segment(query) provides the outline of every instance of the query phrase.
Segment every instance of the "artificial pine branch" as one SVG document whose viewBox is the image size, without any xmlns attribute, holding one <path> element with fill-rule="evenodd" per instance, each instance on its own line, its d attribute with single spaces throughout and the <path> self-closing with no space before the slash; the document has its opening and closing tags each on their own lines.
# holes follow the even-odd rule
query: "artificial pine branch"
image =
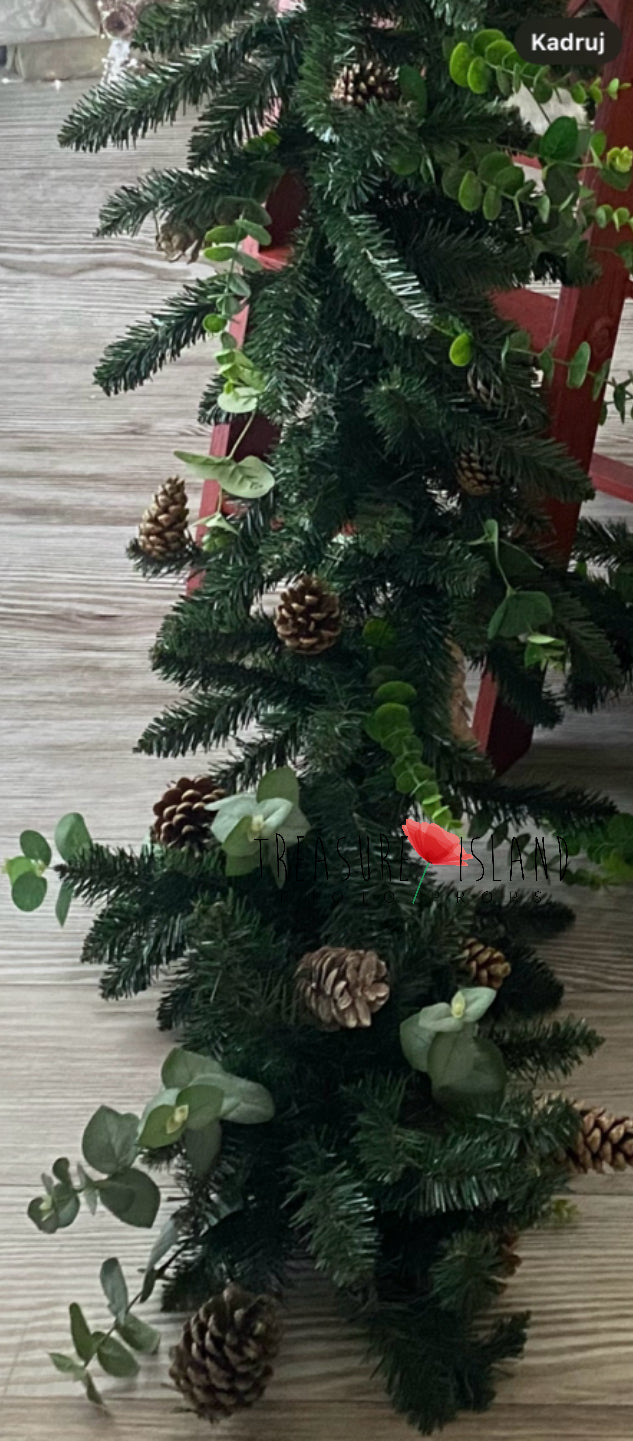
<svg viewBox="0 0 633 1441">
<path fill-rule="evenodd" d="M 174 0 L 167 0 L 167 3 L 151 3 L 141 11 L 134 36 L 134 47 L 142 52 L 167 56 L 194 47 L 203 45 L 225 27 L 237 21 L 261 16 L 271 9 L 268 0 Z"/>
<path fill-rule="evenodd" d="M 182 292 L 167 302 L 166 308 L 145 322 L 131 327 L 124 338 L 108 346 L 95 372 L 95 381 L 108 396 L 134 389 L 143 384 L 169 361 L 177 358 L 185 347 L 205 337 L 203 320 L 212 308 L 217 290 L 217 282 L 205 280 L 185 286 Z"/>
</svg>

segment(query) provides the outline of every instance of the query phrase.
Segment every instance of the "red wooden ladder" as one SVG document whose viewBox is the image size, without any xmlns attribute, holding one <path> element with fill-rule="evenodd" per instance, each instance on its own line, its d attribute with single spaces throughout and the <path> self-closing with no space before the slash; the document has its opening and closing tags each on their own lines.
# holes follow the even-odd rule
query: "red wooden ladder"
<svg viewBox="0 0 633 1441">
<path fill-rule="evenodd" d="M 603 232 L 595 226 L 588 238 L 612 253 L 601 255 L 603 273 L 599 282 L 586 289 L 563 288 L 558 302 L 544 294 L 519 289 L 496 297 L 499 313 L 530 333 L 537 352 L 557 336 L 556 356 L 569 359 L 584 340 L 592 347 L 592 368 L 598 368 L 614 354 L 624 302 L 632 292 L 627 269 L 614 251 L 620 240 L 614 226 Z M 590 475 L 595 489 L 633 503 L 633 469 L 603 456 L 594 450 L 602 402 L 591 398 L 591 379 L 579 390 L 568 389 L 566 369 L 558 365 L 548 393 L 552 436 L 562 443 Z M 486 673 L 481 685 L 473 722 L 476 738 L 501 773 L 528 751 L 533 730 L 500 700 L 493 679 Z M 613 77 L 633 83 L 633 0 L 601 0 L 603 10 L 623 31 L 623 46 L 619 56 L 604 71 L 605 87 Z M 607 133 L 609 146 L 628 145 L 633 137 L 633 87 L 614 102 L 608 99 L 599 110 L 596 125 Z M 562 564 L 568 563 L 581 507 L 551 500 L 546 507 L 554 527 L 555 547 Z M 598 200 L 613 201 L 613 192 L 603 185 Z M 572 15 L 583 8 L 584 0 L 573 0 L 569 8 Z M 593 172 L 587 175 L 587 184 L 593 181 Z"/>
<path fill-rule="evenodd" d="M 607 230 L 592 232 L 589 237 L 611 252 L 603 256 L 603 275 L 595 286 L 582 290 L 564 288 L 558 301 L 543 293 L 517 289 L 495 297 L 499 313 L 530 333 L 535 351 L 540 351 L 557 336 L 556 356 L 564 359 L 573 355 L 583 340 L 592 346 L 592 364 L 597 368 L 614 353 L 624 302 L 632 292 L 627 270 L 615 251 L 619 238 L 614 226 Z M 602 400 L 592 401 L 590 379 L 581 390 L 570 390 L 566 383 L 566 369 L 558 366 L 549 390 L 550 433 L 559 440 L 591 475 L 595 489 L 633 503 L 633 469 L 594 452 Z M 472 727 L 480 746 L 490 756 L 497 771 L 501 773 L 528 751 L 533 730 L 500 700 L 492 677 L 486 673 L 481 684 Z M 289 256 L 289 242 L 299 218 L 302 196 L 297 181 L 286 175 L 270 198 L 272 245 L 258 255 L 264 267 L 279 269 Z M 633 0 L 600 0 L 606 14 L 619 25 L 624 35 L 622 52 L 604 71 L 605 86 L 615 76 L 633 83 Z M 608 99 L 598 112 L 597 125 L 607 133 L 609 146 L 630 144 L 633 136 L 633 85 L 615 103 Z M 567 565 L 578 520 L 579 506 L 552 501 L 547 506 L 561 563 Z M 266 456 L 275 440 L 275 429 L 263 416 L 257 416 L 241 449 L 235 450 L 238 459 L 247 454 Z M 241 415 L 228 424 L 214 426 L 210 454 L 222 459 L 245 427 Z M 211 515 L 217 508 L 220 491 L 216 481 L 208 480 L 203 487 L 201 515 Z M 249 317 L 246 308 L 229 327 L 240 345 L 243 341 Z M 583 8 L 584 0 L 571 0 L 569 8 L 572 15 Z M 292 8 L 293 0 L 279 0 L 278 9 Z M 613 192 L 606 187 L 598 199 L 612 200 Z M 236 512 L 235 503 L 225 502 L 227 513 Z"/>
</svg>

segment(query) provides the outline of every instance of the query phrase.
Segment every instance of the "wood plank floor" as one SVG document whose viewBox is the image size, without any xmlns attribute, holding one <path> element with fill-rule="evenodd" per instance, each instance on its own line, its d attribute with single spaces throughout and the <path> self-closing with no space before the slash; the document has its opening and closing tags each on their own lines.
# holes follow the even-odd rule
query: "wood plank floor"
<svg viewBox="0 0 633 1441">
<path fill-rule="evenodd" d="M 202 347 L 137 395 L 108 401 L 91 385 L 91 369 L 105 343 L 178 286 L 184 270 L 157 257 L 150 232 L 134 243 L 91 241 L 98 205 L 110 189 L 152 164 L 175 163 L 182 153 L 185 126 L 178 124 L 138 152 L 79 158 L 57 150 L 55 133 L 78 88 L 0 86 L 0 314 L 3 342 L 0 364 L 0 465 L 3 586 L 0 597 L 2 793 L 0 855 L 12 854 L 25 824 L 50 833 L 60 814 L 81 808 L 96 838 L 139 843 L 147 827 L 152 802 L 171 776 L 173 766 L 131 754 L 137 736 L 167 692 L 148 670 L 147 649 L 175 590 L 171 583 L 146 584 L 132 574 L 123 551 L 147 497 L 172 469 L 171 451 L 202 437 L 193 417 L 211 357 Z M 151 1001 L 107 1007 L 98 999 L 95 976 L 76 965 L 86 918 L 78 909 L 61 933 L 48 906 L 32 918 L 14 912 L 2 885 L 2 1046 L 0 1050 L 0 1434 L 9 1441 L 79 1441 L 91 1436 L 186 1441 L 209 1434 L 206 1426 L 179 1412 L 158 1361 L 149 1363 L 139 1384 L 107 1382 L 111 1419 L 97 1415 L 49 1365 L 45 1352 L 66 1347 L 67 1301 L 81 1300 L 95 1326 L 103 1317 L 97 1274 L 103 1256 L 118 1253 L 131 1276 L 143 1262 L 147 1241 L 103 1218 L 83 1217 L 71 1236 L 41 1237 L 24 1216 L 40 1172 L 57 1154 L 77 1154 L 83 1122 L 98 1102 L 138 1105 L 151 1087 L 166 1044 L 153 1027 Z M 581 1221 L 563 1234 L 536 1233 L 523 1242 L 524 1263 L 509 1292 L 508 1305 L 533 1310 L 527 1357 L 502 1380 L 497 1409 L 449 1428 L 450 1441 L 590 1441 L 598 1434 L 614 1441 L 633 1436 L 632 1176 L 578 1185 Z M 362 1441 L 404 1441 L 410 1429 L 394 1418 L 363 1361 L 357 1338 L 336 1319 L 326 1288 L 314 1282 L 291 1294 L 284 1352 L 265 1404 L 225 1431 L 236 1441 Z M 583 1073 L 582 1094 L 624 1107 L 633 1105 L 631 895 L 582 896 L 577 925 L 552 951 L 575 1013 L 588 1015 L 606 1036 L 606 1045 Z M 613 707 L 600 717 L 571 719 L 562 730 L 538 739 L 522 772 L 602 786 L 633 810 L 631 707 Z M 602 449 L 632 460 L 632 436 L 617 428 L 602 436 Z M 622 364 L 633 360 L 633 327 L 627 314 L 622 343 Z M 176 1330 L 162 1318 L 166 1347 Z"/>
</svg>

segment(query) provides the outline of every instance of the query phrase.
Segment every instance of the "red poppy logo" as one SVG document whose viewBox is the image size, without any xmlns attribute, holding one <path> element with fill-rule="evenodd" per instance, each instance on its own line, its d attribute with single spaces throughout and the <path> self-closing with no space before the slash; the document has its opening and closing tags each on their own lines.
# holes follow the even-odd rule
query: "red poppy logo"
<svg viewBox="0 0 633 1441">
<path fill-rule="evenodd" d="M 430 865 L 442 866 L 447 865 L 455 866 L 468 863 L 473 857 L 471 853 L 462 850 L 462 839 L 456 834 L 445 830 L 437 824 L 420 822 L 408 819 L 402 830 L 418 855 L 426 862 L 424 870 L 414 898 L 414 904 L 425 874 Z"/>
</svg>

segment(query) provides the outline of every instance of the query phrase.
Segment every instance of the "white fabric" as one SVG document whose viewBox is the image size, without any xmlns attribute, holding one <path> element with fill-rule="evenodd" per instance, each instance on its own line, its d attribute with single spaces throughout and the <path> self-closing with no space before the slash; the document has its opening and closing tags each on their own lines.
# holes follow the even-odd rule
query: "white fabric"
<svg viewBox="0 0 633 1441">
<path fill-rule="evenodd" d="M 42 42 L 59 39 L 69 39 L 98 34 L 100 26 L 100 17 L 96 0 L 0 0 L 0 45 L 22 44 L 33 41 Z"/>
</svg>

